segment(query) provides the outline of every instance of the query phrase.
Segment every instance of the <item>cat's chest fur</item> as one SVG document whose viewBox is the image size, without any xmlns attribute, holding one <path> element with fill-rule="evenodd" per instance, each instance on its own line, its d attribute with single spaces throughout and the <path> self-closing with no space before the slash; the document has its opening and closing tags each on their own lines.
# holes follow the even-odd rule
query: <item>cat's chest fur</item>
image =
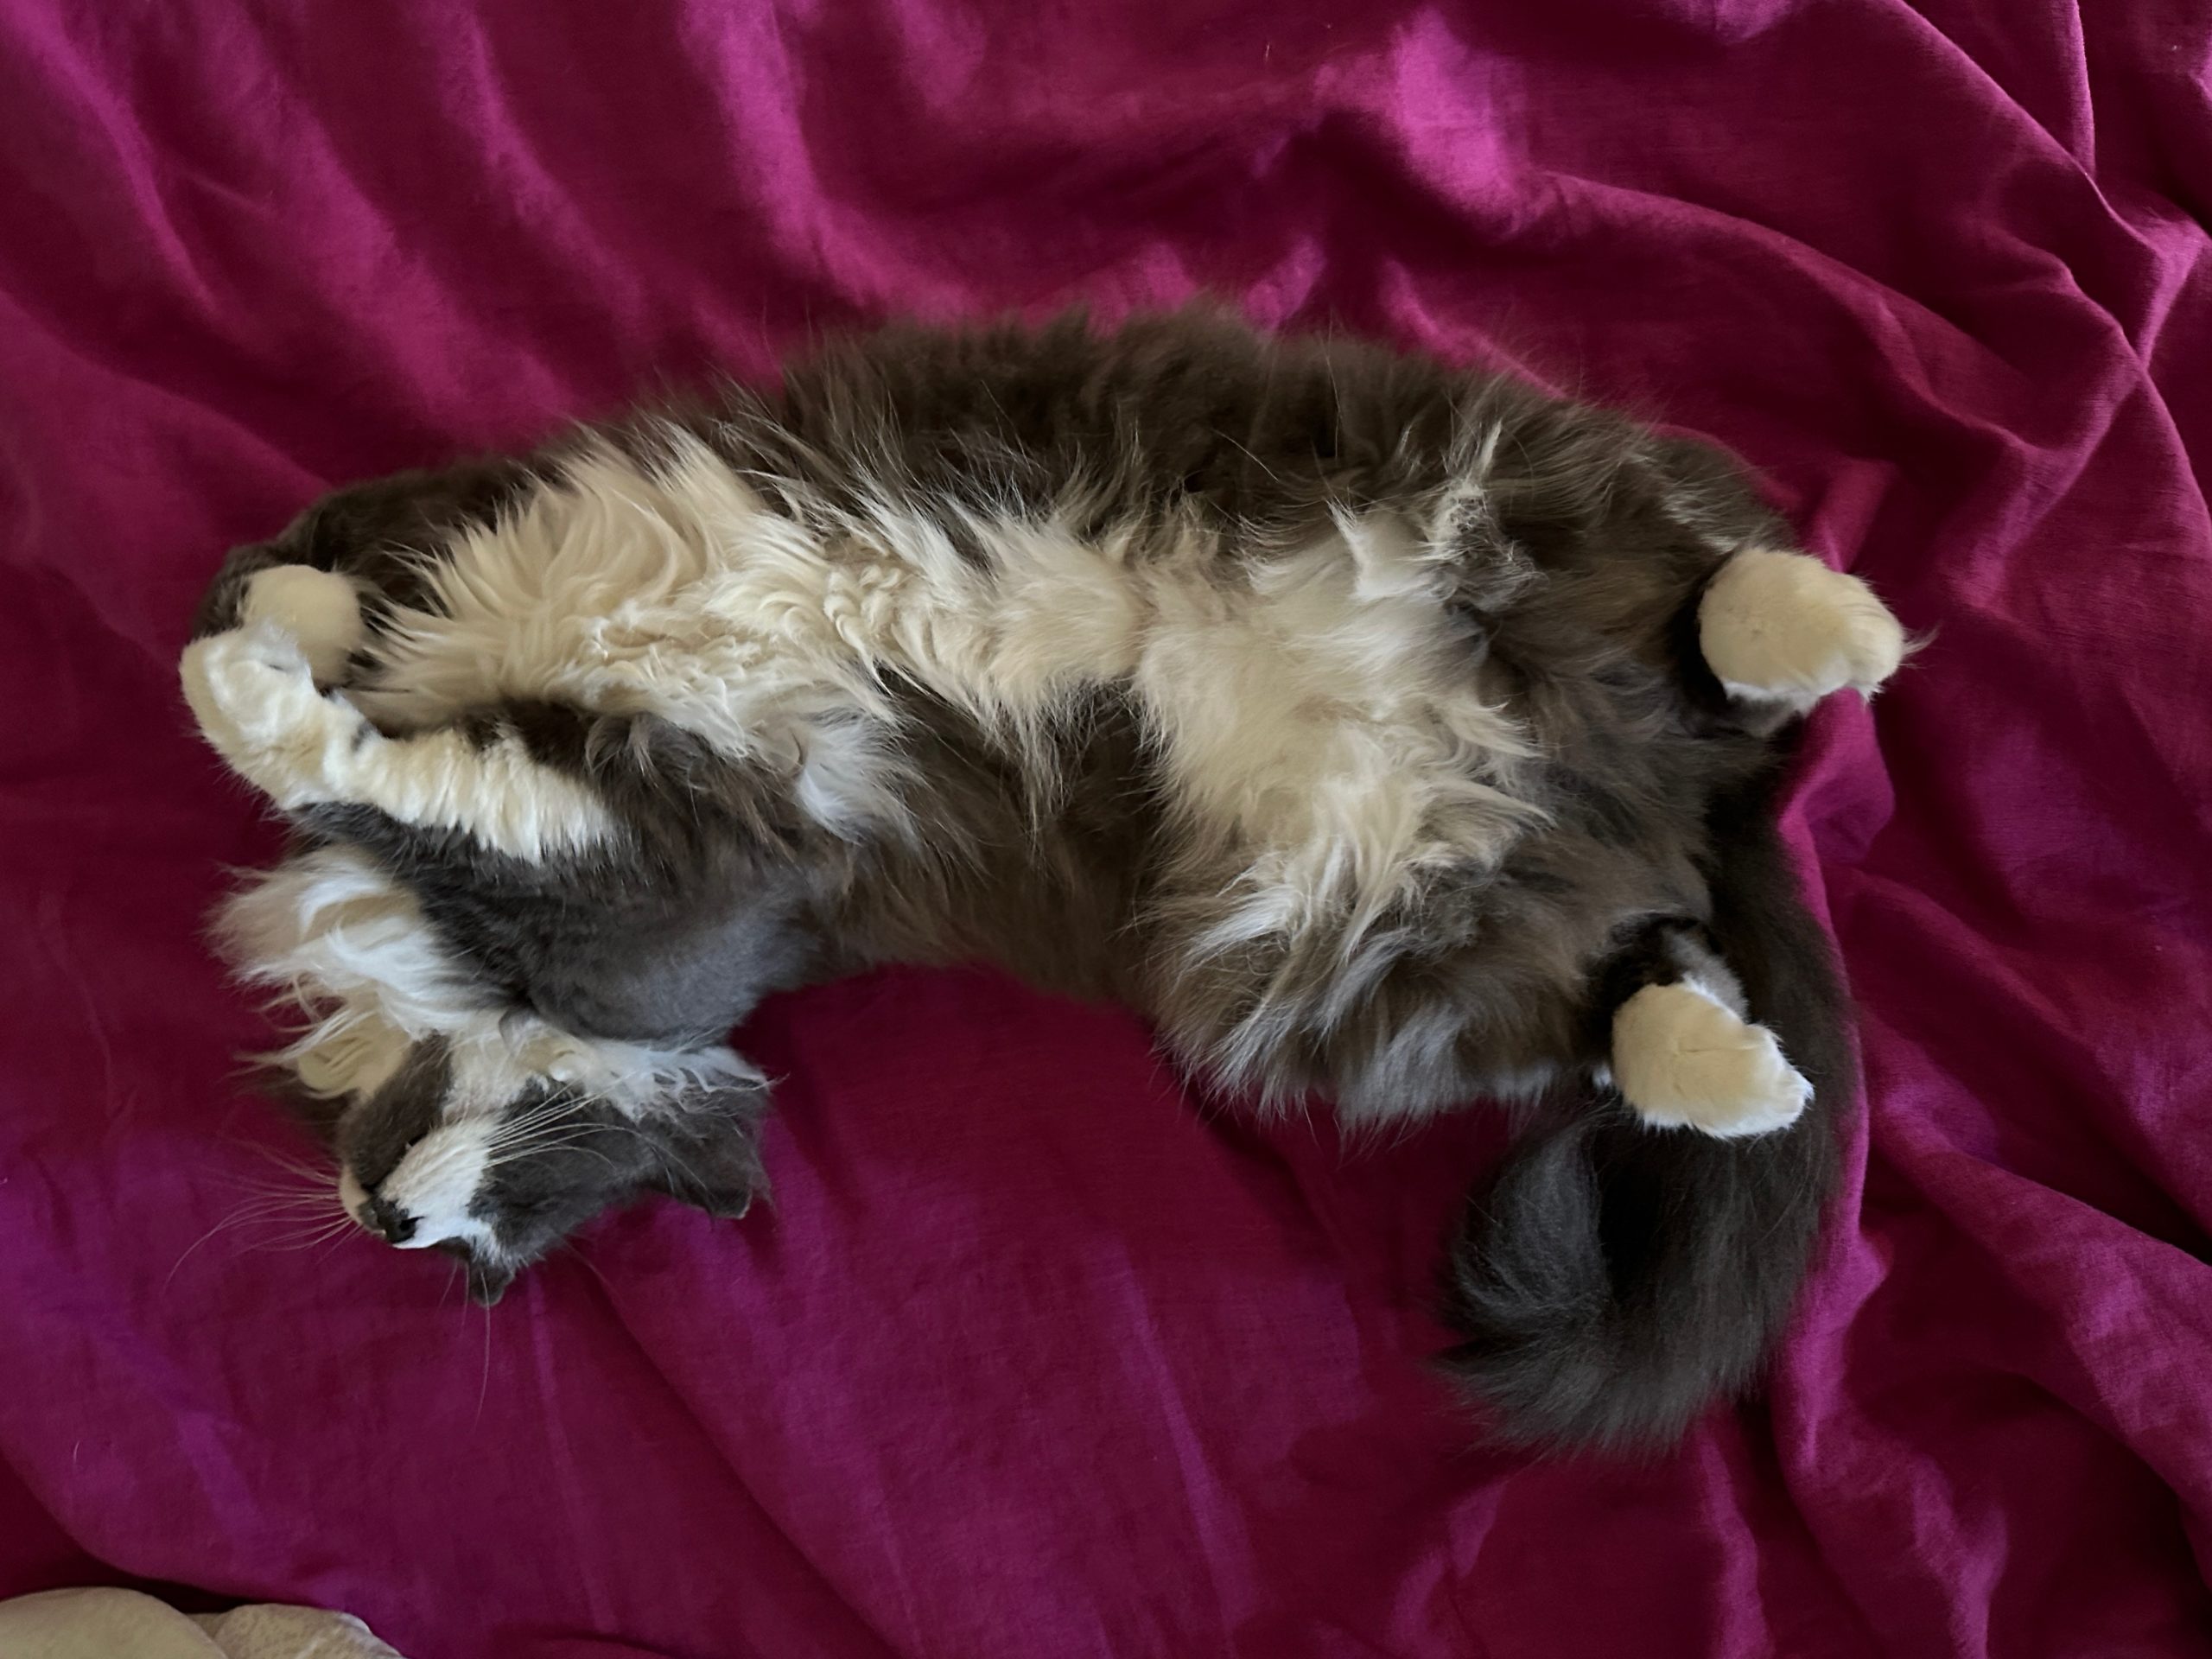
<svg viewBox="0 0 2212 1659">
<path fill-rule="evenodd" d="M 493 524 L 461 531 L 431 569 L 432 605 L 390 615 L 356 700 L 387 728 L 427 728 L 505 700 L 535 698 L 660 716 L 705 739 L 726 757 L 785 777 L 810 815 L 855 839 L 896 831 L 909 805 L 912 693 L 964 718 L 1047 798 L 1066 750 L 1069 709 L 1108 690 L 1133 711 L 1187 868 L 1236 890 L 1214 924 L 1224 941 L 1376 916 L 1425 868 L 1496 861 L 1531 819 L 1514 785 L 1529 747 L 1516 721 L 1484 696 L 1479 645 L 1447 605 L 1448 554 L 1411 508 L 1322 517 L 1265 546 L 1228 550 L 1199 515 L 982 514 L 921 497 L 872 499 L 858 511 L 766 496 L 703 444 L 674 433 L 660 464 L 650 467 L 610 448 L 581 454 Z"/>
</svg>

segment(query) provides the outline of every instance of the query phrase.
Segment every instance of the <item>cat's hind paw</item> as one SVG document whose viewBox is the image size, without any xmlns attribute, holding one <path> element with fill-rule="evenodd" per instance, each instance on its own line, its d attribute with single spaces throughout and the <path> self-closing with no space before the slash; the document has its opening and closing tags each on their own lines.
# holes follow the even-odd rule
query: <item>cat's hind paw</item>
<svg viewBox="0 0 2212 1659">
<path fill-rule="evenodd" d="M 1720 1138 L 1751 1136 L 1785 1128 L 1802 1115 L 1813 1097 L 1811 1084 L 1788 1062 L 1771 1031 L 1745 1020 L 1719 998 L 1688 982 L 1644 986 L 1628 999 L 1615 1014 L 1611 1037 L 1611 1068 L 1616 1085 L 1630 1107 L 1647 1122 L 1660 1127 L 1688 1127 Z"/>
<path fill-rule="evenodd" d="M 1909 648 L 1901 625 L 1864 582 L 1802 554 L 1751 550 L 1735 554 L 1716 575 L 1701 599 L 1698 614 L 1700 649 L 1708 664 L 1731 696 L 1804 711 L 1827 695 L 1848 688 L 1869 696 L 1897 671 Z"/>
</svg>

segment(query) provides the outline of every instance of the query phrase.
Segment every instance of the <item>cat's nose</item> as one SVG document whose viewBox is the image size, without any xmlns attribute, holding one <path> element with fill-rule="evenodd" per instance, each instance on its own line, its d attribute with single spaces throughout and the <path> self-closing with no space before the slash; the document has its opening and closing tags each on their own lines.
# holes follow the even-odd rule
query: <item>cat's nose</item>
<svg viewBox="0 0 2212 1659">
<path fill-rule="evenodd" d="M 404 1244 L 413 1236 L 416 1230 L 416 1219 L 383 1198 L 372 1194 L 365 1197 L 360 1207 L 360 1215 L 365 1224 L 393 1246 Z"/>
</svg>

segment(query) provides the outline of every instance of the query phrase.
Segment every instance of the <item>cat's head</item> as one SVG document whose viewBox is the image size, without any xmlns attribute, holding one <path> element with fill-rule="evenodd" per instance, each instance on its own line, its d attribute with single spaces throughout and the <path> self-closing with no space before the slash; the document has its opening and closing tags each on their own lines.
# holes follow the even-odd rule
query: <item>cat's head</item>
<svg viewBox="0 0 2212 1659">
<path fill-rule="evenodd" d="M 742 1216 L 765 1185 L 753 1141 L 762 1096 L 760 1082 L 727 1050 L 620 1057 L 524 1020 L 480 1033 L 436 1034 L 406 1042 L 398 1066 L 378 1084 L 338 1096 L 332 1131 L 341 1203 L 358 1224 L 398 1249 L 437 1249 L 465 1262 L 471 1296 L 488 1305 L 500 1295 L 516 1274 L 601 1212 L 656 1193 L 677 1198 L 720 1217 Z"/>
<path fill-rule="evenodd" d="M 226 908 L 222 934 L 245 976 L 306 1014 L 308 1028 L 269 1060 L 292 1081 L 335 1154 L 340 1201 L 360 1227 L 399 1249 L 438 1249 L 466 1262 L 472 1297 L 495 1301 L 518 1271 L 600 1212 L 655 1193 L 672 1196 L 719 1216 L 741 1215 L 765 1186 L 754 1138 L 766 1090 L 759 1072 L 721 1044 L 639 1043 L 581 1035 L 555 1024 L 470 966 L 428 923 L 416 897 L 353 849 L 327 846 L 298 854 L 260 877 Z"/>
</svg>

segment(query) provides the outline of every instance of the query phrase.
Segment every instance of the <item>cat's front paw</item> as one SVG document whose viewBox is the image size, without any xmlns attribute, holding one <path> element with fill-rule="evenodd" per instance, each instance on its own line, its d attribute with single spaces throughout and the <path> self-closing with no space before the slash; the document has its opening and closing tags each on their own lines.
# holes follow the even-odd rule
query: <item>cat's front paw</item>
<svg viewBox="0 0 2212 1659">
<path fill-rule="evenodd" d="M 1628 999 L 1616 1014 L 1612 1031 L 1612 1072 L 1620 1094 L 1644 1121 L 1658 1127 L 1688 1127 L 1723 1139 L 1755 1135 L 1786 1128 L 1801 1116 L 1812 1098 L 1812 1085 L 1788 1061 L 1771 1032 L 1745 1020 L 1719 999 L 1687 983 L 1645 986 Z"/>
<path fill-rule="evenodd" d="M 1732 557 L 1707 589 L 1699 608 L 1700 651 L 1731 696 L 1805 710 L 1827 695 L 1848 688 L 1869 696 L 1897 671 L 1907 650 L 1900 623 L 1862 581 L 1801 554 L 1751 549 Z"/>
<path fill-rule="evenodd" d="M 258 572 L 248 582 L 241 605 L 242 626 L 269 623 L 294 639 L 317 682 L 327 685 L 343 680 L 348 658 L 366 634 L 357 591 L 352 582 L 334 573 L 295 563 L 277 565 Z"/>
<path fill-rule="evenodd" d="M 180 668 L 184 694 L 205 735 L 226 757 L 266 742 L 313 716 L 305 702 L 321 700 L 314 687 L 311 664 L 296 639 L 279 627 L 265 621 L 196 640 L 186 649 Z"/>
<path fill-rule="evenodd" d="M 334 762 L 370 731 L 359 710 L 317 690 L 308 657 L 293 635 L 270 622 L 265 621 L 195 640 L 183 654 L 180 672 L 184 696 L 204 735 L 232 769 L 285 807 L 326 797 Z"/>
</svg>

